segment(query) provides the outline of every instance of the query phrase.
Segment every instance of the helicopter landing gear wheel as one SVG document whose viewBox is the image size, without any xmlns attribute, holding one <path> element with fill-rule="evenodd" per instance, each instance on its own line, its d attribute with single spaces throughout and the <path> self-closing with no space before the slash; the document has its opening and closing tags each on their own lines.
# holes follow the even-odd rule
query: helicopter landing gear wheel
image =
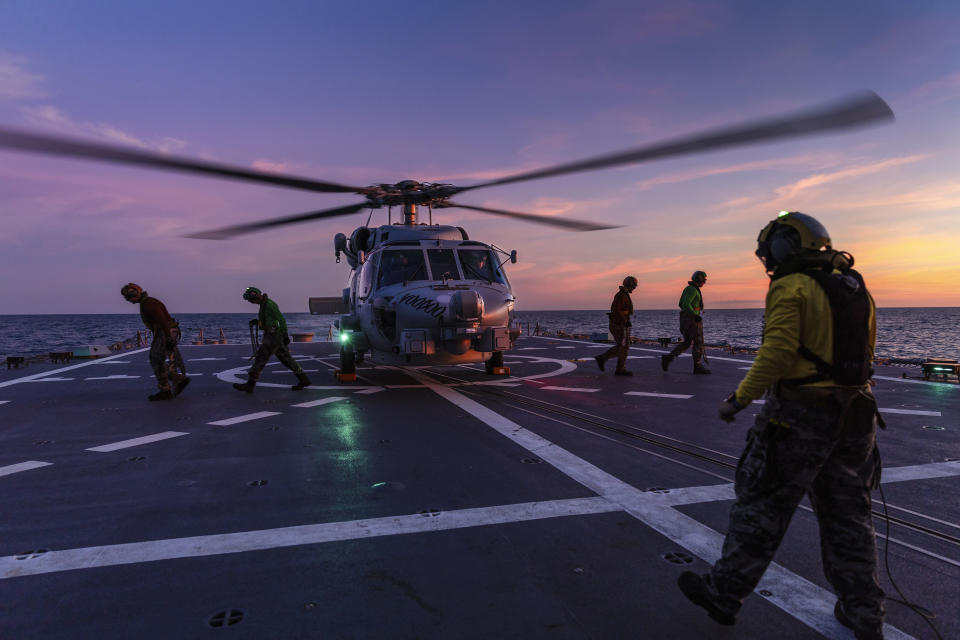
<svg viewBox="0 0 960 640">
<path fill-rule="evenodd" d="M 356 354 L 352 349 L 341 347 L 340 352 L 340 369 L 334 374 L 340 382 L 351 381 L 356 381 Z"/>
<path fill-rule="evenodd" d="M 509 374 L 509 369 L 504 366 L 503 351 L 494 351 L 491 356 L 492 357 L 485 362 L 485 369 L 487 374 L 494 375 L 504 375 Z"/>
</svg>

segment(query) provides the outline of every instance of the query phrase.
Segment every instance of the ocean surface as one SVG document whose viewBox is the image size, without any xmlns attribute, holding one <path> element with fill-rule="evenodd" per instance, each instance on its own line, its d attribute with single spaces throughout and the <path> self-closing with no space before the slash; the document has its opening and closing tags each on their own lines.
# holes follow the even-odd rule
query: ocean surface
<svg viewBox="0 0 960 640">
<path fill-rule="evenodd" d="M 105 345 L 132 340 L 143 327 L 139 314 L 117 314 L 103 315 L 0 315 L 0 359 L 12 355 L 33 356 L 55 351 L 67 351 L 83 345 Z M 876 356 L 907 361 L 936 357 L 960 359 L 960 307 L 941 308 L 882 308 L 877 311 L 878 332 Z M 706 344 L 711 345 L 757 348 L 761 340 L 763 313 L 761 309 L 709 310 L 704 314 L 704 329 Z M 213 313 L 209 314 L 176 314 L 182 329 L 184 345 L 198 339 L 201 328 L 205 339 L 219 339 L 221 330 L 230 344 L 249 344 L 250 338 L 247 322 L 254 315 L 243 313 Z M 524 332 L 532 331 L 538 322 L 542 330 L 585 334 L 606 331 L 607 319 L 605 310 L 591 311 L 519 311 L 518 316 Z M 639 338 L 679 337 L 678 312 L 673 310 L 638 310 L 633 315 L 633 335 Z M 333 316 L 287 313 L 286 317 L 290 332 L 314 332 L 314 341 L 327 340 Z"/>
</svg>

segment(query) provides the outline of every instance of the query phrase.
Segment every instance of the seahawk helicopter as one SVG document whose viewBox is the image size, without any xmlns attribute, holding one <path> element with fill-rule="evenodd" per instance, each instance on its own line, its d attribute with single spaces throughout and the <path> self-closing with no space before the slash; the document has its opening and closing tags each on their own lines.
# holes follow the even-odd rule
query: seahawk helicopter
<svg viewBox="0 0 960 640">
<path fill-rule="evenodd" d="M 586 221 L 543 216 L 452 202 L 451 197 L 476 189 L 605 168 L 776 139 L 844 129 L 893 119 L 890 107 L 873 92 L 865 92 L 835 104 L 757 122 L 716 129 L 676 139 L 517 174 L 464 187 L 411 180 L 360 187 L 274 173 L 57 136 L 0 128 L 0 148 L 157 168 L 327 193 L 356 193 L 366 199 L 355 204 L 189 234 L 190 238 L 223 239 L 276 227 L 353 214 L 369 209 L 401 207 L 402 219 L 372 229 L 368 223 L 355 229 L 348 237 L 340 232 L 333 240 L 337 263 L 343 254 L 352 270 L 341 296 L 310 299 L 311 312 L 341 314 L 338 325 L 342 374 L 354 375 L 356 363 L 368 352 L 373 362 L 403 365 L 437 365 L 484 362 L 488 373 L 502 372 L 504 352 L 512 348 L 520 332 L 514 316 L 516 300 L 504 270 L 505 261 L 517 262 L 517 251 L 505 252 L 494 245 L 470 239 L 463 227 L 432 224 L 432 209 L 459 208 L 578 231 L 610 229 L 615 227 Z M 418 220 L 418 208 L 429 210 L 428 223 Z"/>
</svg>

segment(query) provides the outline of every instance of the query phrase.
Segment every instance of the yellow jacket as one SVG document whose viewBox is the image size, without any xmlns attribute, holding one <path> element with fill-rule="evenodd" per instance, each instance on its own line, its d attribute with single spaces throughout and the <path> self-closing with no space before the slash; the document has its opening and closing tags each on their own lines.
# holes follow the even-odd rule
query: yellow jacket
<svg viewBox="0 0 960 640">
<path fill-rule="evenodd" d="M 828 363 L 833 364 L 833 322 L 828 297 L 820 285 L 810 277 L 801 273 L 794 273 L 772 281 L 766 297 L 764 335 L 762 344 L 751 368 L 738 387 L 736 393 L 736 402 L 745 405 L 762 396 L 765 390 L 779 380 L 808 377 L 817 373 L 815 364 L 799 354 L 797 349 L 801 343 Z M 869 357 L 873 359 L 876 336 L 875 304 L 870 294 L 869 342 Z M 838 386 L 834 382 L 827 380 L 804 386 Z"/>
</svg>

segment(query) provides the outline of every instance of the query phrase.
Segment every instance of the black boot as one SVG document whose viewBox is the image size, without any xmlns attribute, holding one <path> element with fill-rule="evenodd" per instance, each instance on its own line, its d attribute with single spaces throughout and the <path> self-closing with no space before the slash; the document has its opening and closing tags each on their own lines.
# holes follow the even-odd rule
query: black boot
<svg viewBox="0 0 960 640">
<path fill-rule="evenodd" d="M 669 355 L 662 355 L 661 358 L 661 367 L 663 371 L 667 371 L 672 360 L 672 357 Z"/>
<path fill-rule="evenodd" d="M 597 365 L 601 371 L 604 371 L 605 367 L 605 359 L 601 356 L 599 355 L 594 357 L 595 361 L 596 361 Z"/>
<path fill-rule="evenodd" d="M 882 640 L 883 636 L 882 629 L 882 624 L 867 628 L 857 628 L 847 616 L 839 600 L 835 604 L 834 614 L 837 620 L 845 626 L 853 630 L 856 640 Z"/>
<path fill-rule="evenodd" d="M 699 363 L 695 363 L 693 374 L 711 374 L 712 371 Z"/>
<path fill-rule="evenodd" d="M 633 375 L 632 371 L 630 371 L 625 369 L 621 369 L 615 371 L 614 375 L 619 376 L 631 376 Z"/>
<path fill-rule="evenodd" d="M 166 389 L 167 390 L 160 390 L 158 393 L 148 396 L 148 400 L 153 401 L 159 401 L 170 400 L 174 397 L 170 390 Z"/>
<path fill-rule="evenodd" d="M 191 380 L 190 378 L 186 376 L 176 384 L 174 390 L 174 395 L 180 395 L 186 387 L 187 387 Z"/>
<path fill-rule="evenodd" d="M 705 609 L 710 617 L 720 624 L 727 626 L 734 625 L 736 613 L 738 606 L 724 606 L 712 591 L 707 583 L 707 576 L 702 576 L 690 571 L 685 571 L 678 578 L 678 586 L 686 597 L 695 604 Z"/>
<path fill-rule="evenodd" d="M 236 390 L 245 392 L 252 395 L 256 382 L 257 381 L 248 379 L 248 381 L 242 384 L 238 383 L 234 383 L 233 386 Z"/>
<path fill-rule="evenodd" d="M 305 373 L 301 372 L 298 374 L 298 382 L 290 388 L 293 390 L 301 390 L 311 385 L 311 383 L 309 379 Z"/>
</svg>

